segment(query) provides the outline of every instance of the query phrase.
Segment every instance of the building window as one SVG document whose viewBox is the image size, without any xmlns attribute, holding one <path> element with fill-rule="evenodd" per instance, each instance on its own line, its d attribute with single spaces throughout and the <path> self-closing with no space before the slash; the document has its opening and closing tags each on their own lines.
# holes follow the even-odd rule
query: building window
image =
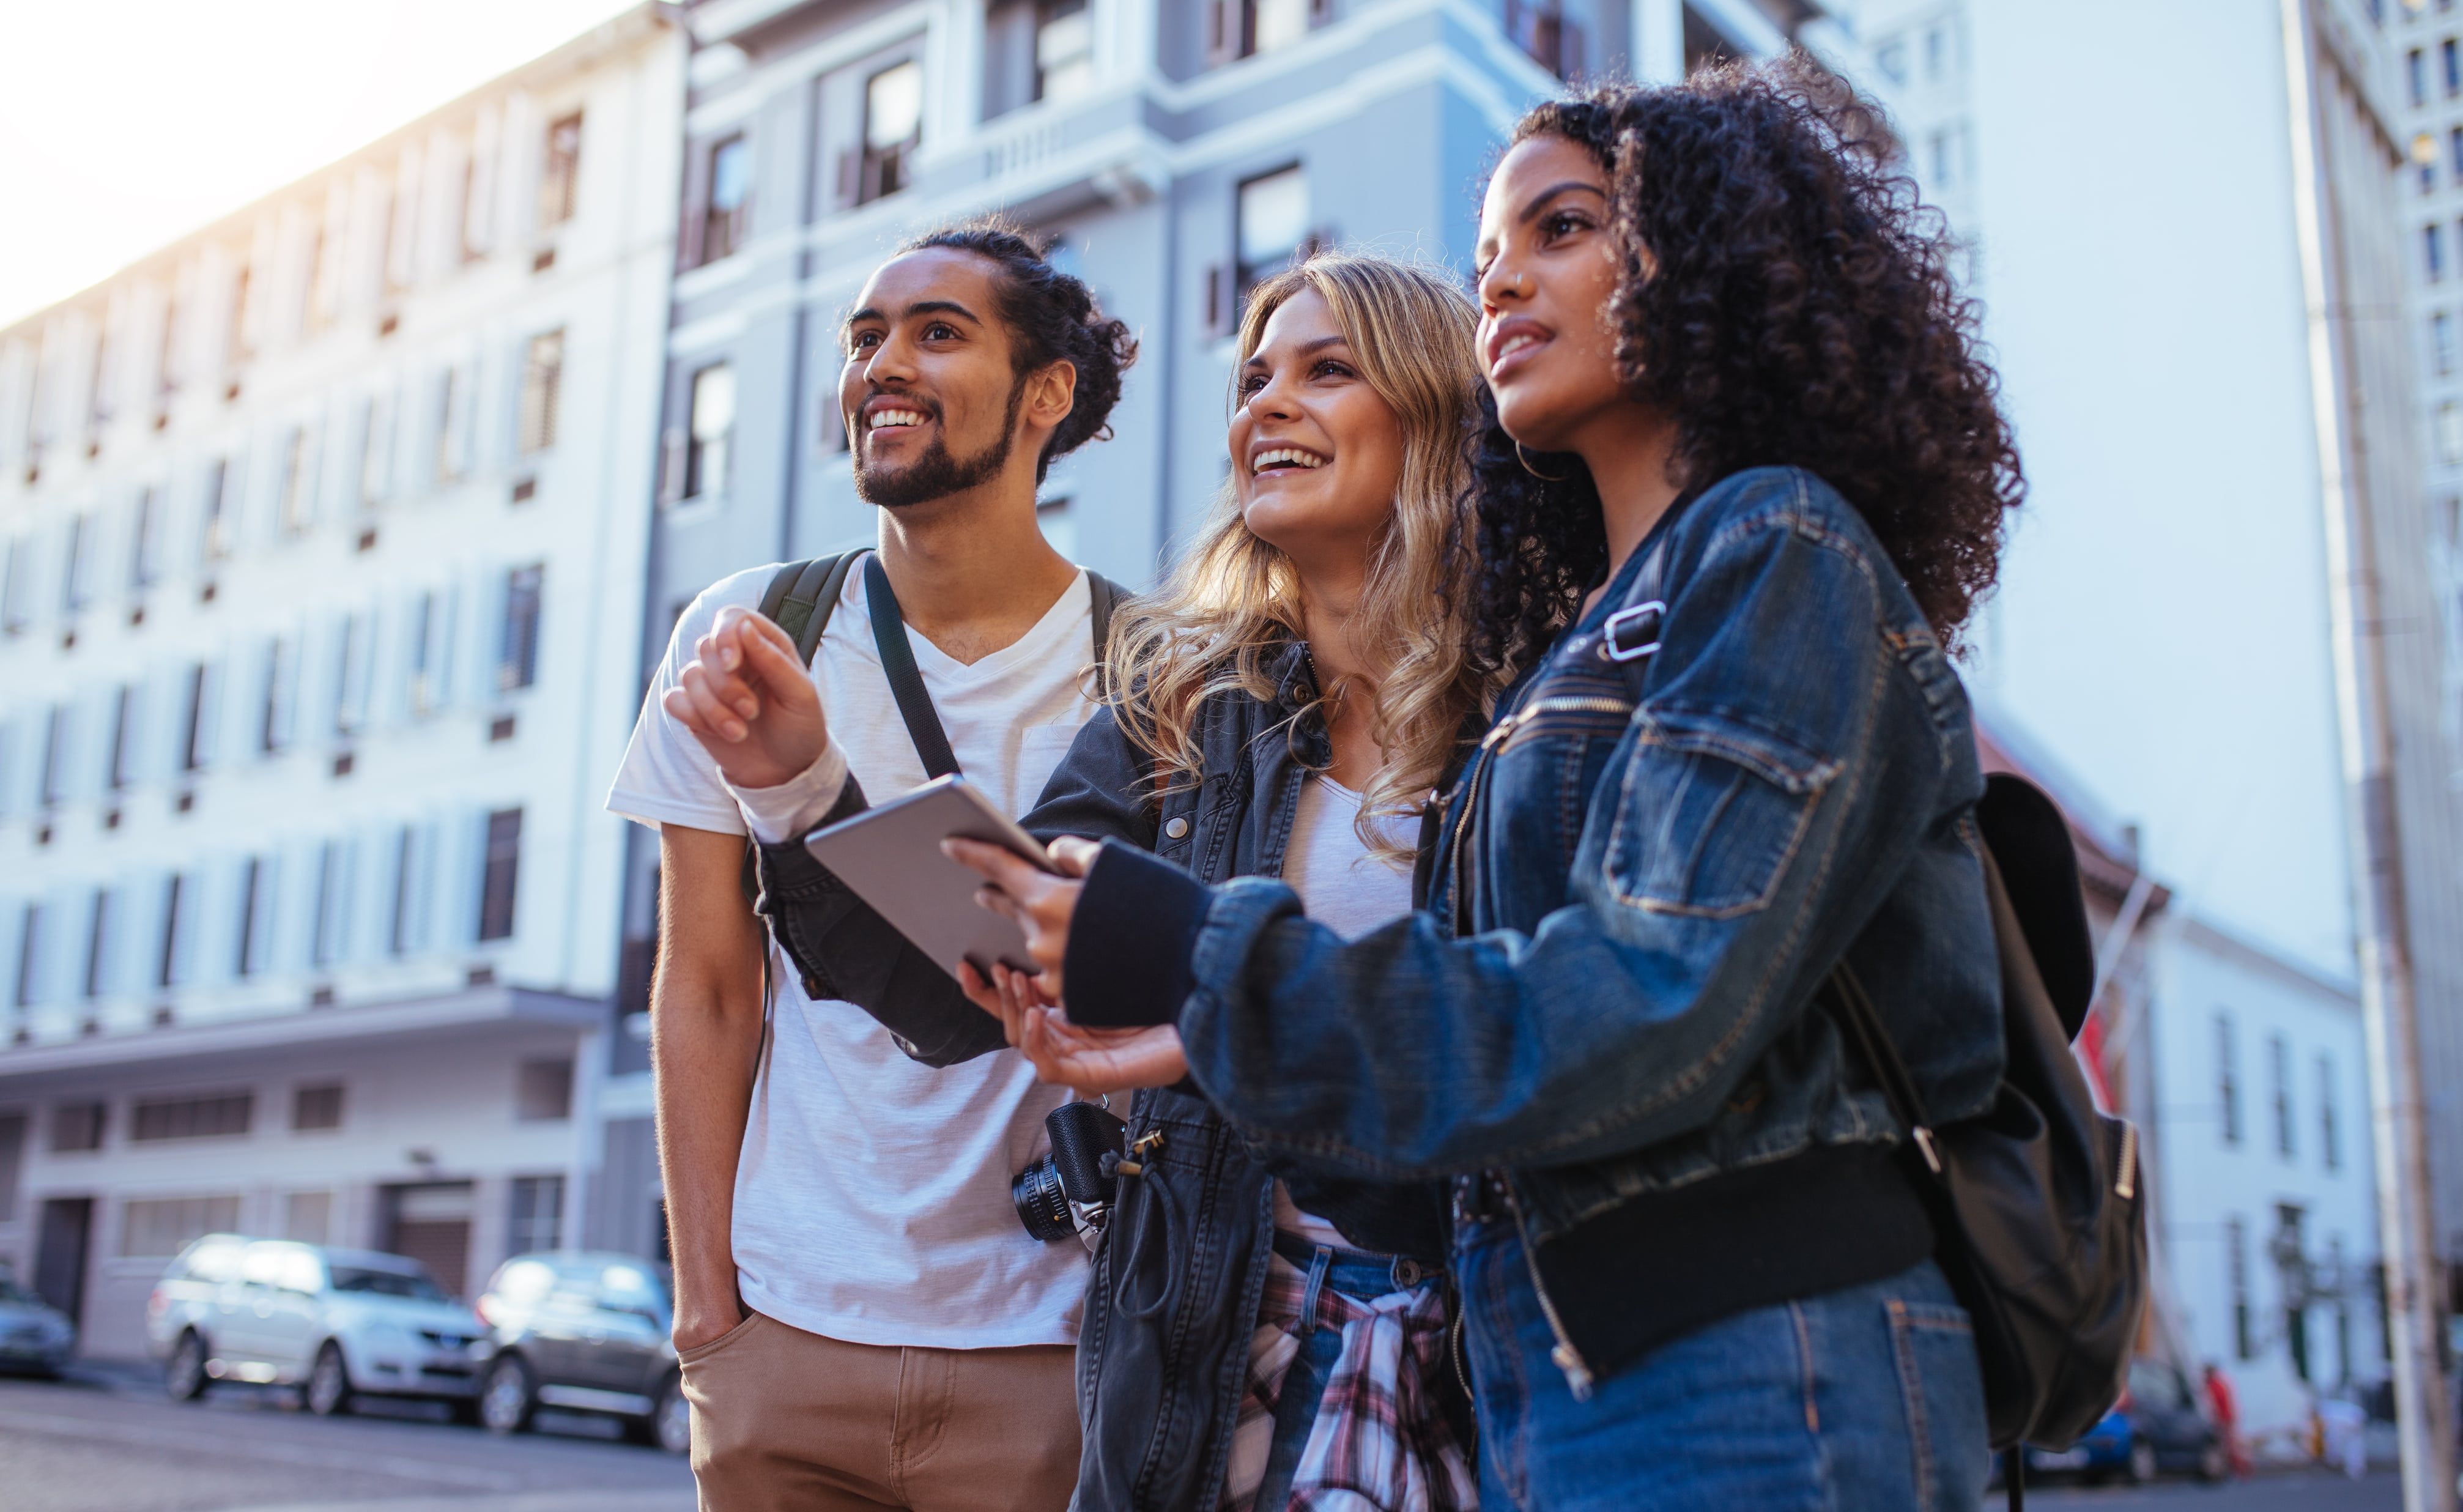
<svg viewBox="0 0 2463 1512">
<path fill-rule="evenodd" d="M 349 909 L 349 878 L 348 852 L 339 841 L 327 841 L 320 846 L 311 950 L 312 964 L 320 967 L 329 966 L 341 956 Z"/>
<path fill-rule="evenodd" d="M 0 1222 L 11 1221 L 15 1217 L 27 1143 L 28 1119 L 22 1114 L 0 1115 Z"/>
<path fill-rule="evenodd" d="M 2440 44 L 2440 62 L 2445 93 L 2451 98 L 2463 91 L 2463 51 L 2458 51 L 2458 41 L 2449 38 Z"/>
<path fill-rule="evenodd" d="M 2442 465 L 2452 466 L 2463 464 L 2463 409 L 2450 400 L 2441 404 L 2436 413 L 2435 437 L 2437 459 Z"/>
<path fill-rule="evenodd" d="M 294 696 L 296 673 L 296 653 L 289 637 L 276 637 L 267 643 L 260 724 L 260 750 L 267 755 L 278 754 L 290 746 L 294 733 Z"/>
<path fill-rule="evenodd" d="M 2407 55 L 2407 79 L 2411 106 L 2418 107 L 2425 105 L 2428 94 L 2426 57 L 2421 50 L 2413 49 Z"/>
<path fill-rule="evenodd" d="M 2227 1146 L 2237 1145 L 2241 1139 L 2241 1114 L 2234 1027 L 2229 1016 L 2218 1015 L 2214 1020 L 2219 1120 L 2222 1140 Z"/>
<path fill-rule="evenodd" d="M 251 338 L 252 328 L 250 320 L 251 294 L 251 269 L 243 261 L 232 275 L 228 329 L 226 335 L 226 365 L 234 366 L 249 360 L 254 355 Z"/>
<path fill-rule="evenodd" d="M 9 541 L 4 568 L 0 566 L 0 629 L 10 633 L 21 632 L 31 620 L 31 585 L 33 548 L 29 539 L 21 536 Z"/>
<path fill-rule="evenodd" d="M 67 768 L 67 747 L 71 733 L 71 709 L 65 705 L 54 705 L 48 712 L 45 741 L 37 793 L 42 805 L 47 809 L 58 806 L 64 800 Z"/>
<path fill-rule="evenodd" d="M 477 935 L 481 942 L 507 939 L 513 933 L 522 815 L 521 809 L 496 811 L 488 816 Z"/>
<path fill-rule="evenodd" d="M 90 429 L 99 429 L 112 416 L 115 406 L 114 370 L 118 364 L 118 353 L 112 339 L 109 319 L 107 316 L 98 318 L 89 389 L 88 425 Z"/>
<path fill-rule="evenodd" d="M 2224 1221 L 2228 1286 L 2232 1308 L 2235 1358 L 2243 1361 L 2254 1360 L 2256 1353 L 2250 1293 L 2245 1223 L 2239 1216 L 2231 1216 Z"/>
<path fill-rule="evenodd" d="M 178 337 L 180 332 L 179 306 L 176 296 L 166 296 L 162 310 L 156 370 L 156 384 L 158 399 L 165 399 L 177 391 L 180 381 Z"/>
<path fill-rule="evenodd" d="M 13 993 L 13 1005 L 22 1010 L 33 1005 L 41 983 L 39 952 L 44 932 L 42 905 L 30 903 L 23 907 L 20 923 L 16 977 Z"/>
<path fill-rule="evenodd" d="M 108 889 L 96 889 L 91 901 L 87 945 L 82 985 L 82 995 L 88 1001 L 100 997 L 108 985 L 112 894 Z"/>
<path fill-rule="evenodd" d="M 138 690 L 134 685 L 123 685 L 116 691 L 112 730 L 106 772 L 108 786 L 115 792 L 123 791 L 133 784 L 135 757 L 134 721 L 136 716 Z"/>
<path fill-rule="evenodd" d="M 544 230 L 564 223 L 576 213 L 582 117 L 578 111 L 554 121 L 547 127 L 538 203 L 538 224 Z"/>
<path fill-rule="evenodd" d="M 1308 179 L 1304 167 L 1294 165 L 1240 182 L 1235 202 L 1236 279 L 1235 301 L 1243 300 L 1256 282 L 1299 259 L 1311 239 L 1308 228 L 1310 206 Z"/>
<path fill-rule="evenodd" d="M 1035 40 L 1035 99 L 1063 99 L 1085 93 L 1094 83 L 1093 33 L 1088 0 L 1037 0 Z"/>
<path fill-rule="evenodd" d="M 517 1067 L 516 1118 L 522 1122 L 561 1122 L 569 1117 L 574 1065 L 571 1059 L 540 1059 L 522 1061 Z"/>
<path fill-rule="evenodd" d="M 2308 1267 L 2304 1256 L 2304 1210 L 2294 1204 L 2278 1204 L 2278 1230 L 2271 1246 L 2283 1272 L 2283 1326 L 2295 1375 L 2304 1383 L 2313 1379 L 2308 1338 L 2305 1278 Z"/>
<path fill-rule="evenodd" d="M 267 965 L 272 930 L 272 909 L 273 881 L 272 865 L 266 857 L 250 857 L 242 869 L 241 902 L 235 964 L 238 975 L 245 978 L 260 974 Z"/>
<path fill-rule="evenodd" d="M 411 714 L 424 717 L 442 707 L 445 691 L 442 670 L 447 661 L 446 642 L 450 630 L 450 616 L 444 609 L 437 592 L 429 591 L 418 595 L 409 636 L 409 662 L 406 699 Z"/>
<path fill-rule="evenodd" d="M 2444 264 L 2443 246 L 2443 228 L 2437 224 L 2423 228 L 2423 241 L 2426 275 L 2429 281 L 2435 282 L 2442 280 Z"/>
<path fill-rule="evenodd" d="M 91 515 L 77 514 L 69 520 L 66 546 L 62 603 L 64 612 L 74 614 L 87 605 L 92 596 L 92 559 L 96 533 Z"/>
<path fill-rule="evenodd" d="M 1209 55 L 1215 61 L 1274 52 L 1303 39 L 1311 27 L 1330 7 L 1327 0 L 1215 0 L 1210 7 Z"/>
<path fill-rule="evenodd" d="M 519 449 L 525 455 L 541 451 L 555 445 L 565 333 L 560 329 L 533 336 L 528 343 L 522 375 L 519 403 Z"/>
<path fill-rule="evenodd" d="M 2319 1128 L 2322 1164 L 2326 1170 L 2333 1171 L 2341 1169 L 2341 1153 L 2335 1065 L 2331 1056 L 2321 1055 L 2317 1059 L 2317 1079 L 2319 1102 Z"/>
<path fill-rule="evenodd" d="M 210 741 L 208 668 L 205 663 L 190 666 L 185 700 L 181 763 L 184 773 L 196 773 L 206 766 Z"/>
<path fill-rule="evenodd" d="M 920 142 L 923 97 L 921 62 L 908 58 L 871 76 L 865 83 L 861 156 L 855 203 L 870 203 L 905 188 L 911 178 L 911 158 Z"/>
<path fill-rule="evenodd" d="M 338 1083 L 299 1086 L 294 1089 L 291 1126 L 294 1131 L 330 1130 L 341 1128 L 344 1101 L 344 1087 Z"/>
<path fill-rule="evenodd" d="M 458 482 L 469 471 L 470 462 L 471 381 L 460 368 L 448 367 L 441 374 L 438 382 L 437 440 L 435 471 L 439 483 Z"/>
<path fill-rule="evenodd" d="M 532 687 L 535 679 L 543 590 L 543 564 L 533 564 L 509 571 L 506 581 L 504 610 L 496 669 L 496 685 L 500 693 Z"/>
<path fill-rule="evenodd" d="M 278 493 L 278 516 L 285 533 L 295 536 L 303 533 L 312 525 L 315 490 L 312 439 L 306 427 L 294 427 L 285 440 Z"/>
<path fill-rule="evenodd" d="M 130 587 L 140 592 L 153 584 L 160 579 L 163 514 L 158 491 L 150 486 L 140 489 L 135 505 L 130 563 Z"/>
<path fill-rule="evenodd" d="M 373 637 L 368 615 L 354 612 L 340 620 L 336 638 L 337 658 L 333 727 L 336 736 L 347 738 L 360 731 L 366 724 L 370 692 Z"/>
<path fill-rule="evenodd" d="M 189 902 L 187 881 L 182 874 L 172 873 L 166 881 L 155 985 L 166 989 L 179 985 L 185 976 L 183 963 L 185 931 L 185 917 Z"/>
<path fill-rule="evenodd" d="M 207 568 L 229 556 L 232 545 L 230 486 L 230 469 L 228 459 L 217 458 L 207 469 L 203 498 L 203 521 L 201 540 L 201 557 Z"/>
<path fill-rule="evenodd" d="M 399 831 L 395 841 L 391 902 L 388 923 L 387 944 L 389 952 L 397 956 L 406 953 L 411 944 L 414 919 L 416 866 L 416 832 L 412 826 L 404 825 Z"/>
<path fill-rule="evenodd" d="M 360 427 L 361 444 L 360 463 L 359 493 L 361 506 L 378 505 L 390 495 L 394 471 L 395 405 L 391 392 L 371 393 L 362 401 Z"/>
<path fill-rule="evenodd" d="M 130 1138 L 133 1143 L 245 1135 L 251 1130 L 253 1095 L 246 1091 L 224 1093 L 142 1099 L 132 1102 Z"/>
<path fill-rule="evenodd" d="M 2271 1101 L 2277 1147 L 2279 1155 L 2289 1160 L 2297 1153 L 2293 1110 L 2289 1045 L 2283 1035 L 2270 1036 L 2269 1052 L 2272 1096 Z"/>
<path fill-rule="evenodd" d="M 1907 80 L 1907 57 L 1904 40 L 1895 37 L 1877 46 L 1874 53 L 1874 61 L 1881 73 L 1894 84 L 1904 85 Z"/>
<path fill-rule="evenodd" d="M 238 1229 L 240 1198 L 236 1194 L 159 1199 L 133 1199 L 123 1203 L 120 1250 L 121 1258 L 166 1259 L 180 1254 L 191 1242 L 209 1234 L 229 1232 Z"/>
<path fill-rule="evenodd" d="M 692 376 L 689 402 L 689 427 L 684 479 L 684 497 L 690 498 L 713 497 L 726 492 L 729 476 L 732 425 L 735 414 L 735 387 L 730 365 L 721 362 L 703 367 Z"/>
<path fill-rule="evenodd" d="M 2449 142 L 2449 161 L 2450 176 L 2454 183 L 2463 185 L 2463 125 L 2450 129 Z"/>
<path fill-rule="evenodd" d="M 1582 29 L 1563 14 L 1562 0 L 1507 0 L 1504 15 L 1507 36 L 1527 55 L 1560 78 L 1571 78 L 1583 69 Z"/>
<path fill-rule="evenodd" d="M 510 1253 L 517 1255 L 557 1251 L 561 1246 L 561 1214 L 564 1185 L 561 1175 L 516 1177 L 512 1181 L 512 1205 L 509 1239 Z"/>
<path fill-rule="evenodd" d="M 2437 376 L 2449 376 L 2453 372 L 2455 358 L 2455 338 L 2453 318 L 2451 313 L 2439 312 L 2432 317 L 2431 327 L 2432 367 Z"/>
<path fill-rule="evenodd" d="M 466 262 L 478 259 L 486 254 L 490 230 L 488 175 L 485 171 L 485 145 L 474 140 L 469 157 L 464 161 L 459 198 L 461 256 Z"/>
<path fill-rule="evenodd" d="M 750 160 L 748 140 L 739 132 L 717 142 L 709 148 L 707 200 L 703 219 L 700 262 L 707 264 L 730 256 L 743 245 L 749 226 Z"/>
</svg>

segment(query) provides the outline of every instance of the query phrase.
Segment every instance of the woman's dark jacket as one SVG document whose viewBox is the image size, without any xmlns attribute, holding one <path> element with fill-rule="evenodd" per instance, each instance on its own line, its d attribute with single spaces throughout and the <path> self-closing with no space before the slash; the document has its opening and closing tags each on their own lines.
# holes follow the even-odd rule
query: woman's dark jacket
<svg viewBox="0 0 2463 1512">
<path fill-rule="evenodd" d="M 1300 1159 L 1265 1165 L 1188 1081 L 1174 1087 L 1138 1091 L 1129 1115 L 1129 1139 L 1162 1138 L 1140 1156 L 1145 1174 L 1122 1180 L 1117 1207 L 1095 1255 L 1078 1350 L 1079 1408 L 1084 1435 L 1077 1508 L 1210 1512 L 1219 1500 L 1271 1252 L 1274 1176 L 1284 1177 L 1300 1208 L 1324 1216 L 1362 1249 L 1438 1261 L 1446 1247 L 1442 1197 L 1434 1185 L 1364 1182 Z M 1041 839 L 1074 834 L 1147 849 L 1209 883 L 1243 876 L 1279 877 L 1304 777 L 1330 757 L 1322 721 L 1304 711 L 1316 696 L 1304 649 L 1295 643 L 1271 652 L 1267 667 L 1280 692 L 1271 705 L 1236 694 L 1215 696 L 1200 709 L 1201 781 L 1154 795 L 1151 759 L 1132 747 L 1106 708 L 1083 728 L 1023 824 Z M 966 999 L 946 974 L 793 843 L 761 848 L 759 909 L 802 974 L 810 997 L 851 1000 L 871 1012 L 916 1060 L 946 1066 L 1004 1046 L 1000 1024 Z M 859 813 L 866 802 L 853 780 L 824 823 Z"/>
<path fill-rule="evenodd" d="M 1520 683 L 1448 805 L 1430 908 L 1348 942 L 1309 922 L 1287 887 L 1239 880 L 1207 890 L 1150 860 L 1105 851 L 1078 905 L 1065 980 L 1074 1002 L 1174 1000 L 1193 1079 L 1257 1149 L 1391 1180 L 1491 1172 L 1511 1201 L 1574 1389 L 1712 1318 L 1893 1275 L 1930 1254 L 1932 1232 L 1894 1149 L 1902 1138 L 1885 1099 L 1815 996 L 1843 953 L 1878 1004 L 1936 1124 L 1977 1115 L 1992 1104 L 2003 1068 L 1998 968 L 1973 807 L 1983 789 L 1968 699 L 1947 656 L 1862 515 L 1820 480 L 1798 470 L 1760 469 L 1723 479 L 1660 524 L 1587 614 Z M 1180 936 L 1179 980 L 1131 980 L 1078 941 Z M 1398 1040 L 1386 1025 L 1407 1004 L 1414 1032 Z"/>
</svg>

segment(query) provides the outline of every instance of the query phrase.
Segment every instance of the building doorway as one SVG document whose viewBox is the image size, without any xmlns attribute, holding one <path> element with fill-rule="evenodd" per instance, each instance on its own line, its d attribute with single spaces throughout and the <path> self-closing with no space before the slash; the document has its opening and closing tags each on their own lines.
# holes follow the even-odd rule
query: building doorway
<svg viewBox="0 0 2463 1512">
<path fill-rule="evenodd" d="M 83 1328 L 82 1306 L 89 1258 L 94 1201 L 92 1196 L 46 1198 L 40 1210 L 33 1284 L 36 1294 Z"/>
<path fill-rule="evenodd" d="M 473 1194 L 470 1181 L 399 1184 L 383 1188 L 381 1248 L 421 1261 L 447 1292 L 458 1297 L 467 1293 Z"/>
</svg>

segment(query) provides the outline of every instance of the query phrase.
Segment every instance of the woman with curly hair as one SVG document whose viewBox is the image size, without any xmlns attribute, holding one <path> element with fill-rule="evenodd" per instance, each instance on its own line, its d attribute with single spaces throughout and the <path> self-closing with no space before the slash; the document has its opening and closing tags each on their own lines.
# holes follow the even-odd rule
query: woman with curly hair
<svg viewBox="0 0 2463 1512">
<path fill-rule="evenodd" d="M 1452 1253 L 1481 1429 L 1483 1501 L 1538 1508 L 1973 1508 L 1988 1473 L 1984 1400 L 1970 1323 L 1931 1257 L 1935 1238 L 1885 1100 L 1825 1004 L 1824 979 L 1844 959 L 1870 993 L 1939 1122 L 1982 1114 L 2003 1070 L 1997 960 L 1973 810 L 1983 790 L 1969 706 L 1948 652 L 1994 573 L 2004 516 L 2022 493 L 2017 460 L 1937 230 L 1887 169 L 1880 125 L 1844 87 L 1800 65 L 1707 73 L 1677 88 L 1607 88 L 1528 115 L 1487 188 L 1477 255 L 1489 421 L 1476 442 L 1479 645 L 1515 679 L 1446 807 L 1429 908 L 1350 941 L 1313 924 L 1288 888 L 1256 879 L 1208 888 L 1124 846 L 1064 847 L 1076 882 L 966 850 L 1029 931 L 1046 994 L 1063 998 L 1079 1039 L 1169 1001 L 1191 1079 L 1256 1150 L 1389 1179 L 1452 1179 Z"/>
</svg>

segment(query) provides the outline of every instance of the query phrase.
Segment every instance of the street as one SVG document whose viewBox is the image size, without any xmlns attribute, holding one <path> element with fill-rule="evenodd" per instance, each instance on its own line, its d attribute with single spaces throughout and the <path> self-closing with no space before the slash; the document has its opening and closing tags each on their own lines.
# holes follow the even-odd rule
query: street
<svg viewBox="0 0 2463 1512">
<path fill-rule="evenodd" d="M 682 1459 L 620 1441 L 605 1421 L 543 1413 L 541 1432 L 505 1439 L 450 1424 L 425 1407 L 378 1403 L 352 1418 L 317 1419 L 298 1409 L 289 1393 L 250 1387 L 219 1386 L 198 1404 L 172 1404 L 147 1370 L 86 1367 L 60 1382 L 0 1378 L 0 1499 L 10 1512 L 335 1512 L 364 1507 L 395 1512 L 692 1512 L 691 1476 Z M 2390 1471 L 2359 1483 L 2315 1471 L 2214 1487 L 2176 1482 L 2143 1488 L 2043 1488 L 2029 1495 L 2030 1506 L 2123 1512 L 2390 1512 L 2400 1504 L 2399 1482 Z"/>
<path fill-rule="evenodd" d="M 0 1503 L 11 1512 L 313 1512 L 378 1506 L 388 1512 L 691 1512 L 695 1502 L 689 1470 L 680 1457 L 621 1442 L 608 1423 L 575 1415 L 541 1413 L 543 1431 L 505 1439 L 445 1422 L 440 1411 L 405 1404 L 373 1403 L 362 1416 L 319 1420 L 297 1408 L 290 1392 L 223 1385 L 193 1405 L 170 1402 L 151 1372 L 82 1368 L 60 1383 L 0 1377 Z"/>
</svg>

